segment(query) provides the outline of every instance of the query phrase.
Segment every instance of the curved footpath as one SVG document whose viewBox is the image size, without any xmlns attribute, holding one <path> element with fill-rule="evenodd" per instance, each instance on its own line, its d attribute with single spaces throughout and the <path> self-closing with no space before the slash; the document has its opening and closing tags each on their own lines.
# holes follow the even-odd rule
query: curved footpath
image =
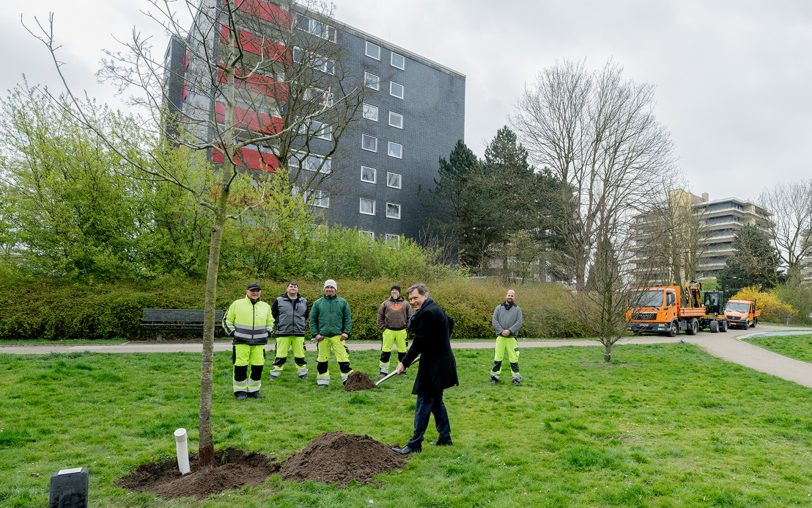
<svg viewBox="0 0 812 508">
<path fill-rule="evenodd" d="M 680 335 L 676 337 L 648 336 L 622 338 L 616 345 L 654 344 L 683 342 L 695 345 L 709 353 L 722 359 L 737 364 L 812 388 L 812 364 L 786 357 L 742 341 L 741 339 L 763 335 L 777 335 L 812 334 L 812 329 L 794 328 L 775 325 L 759 325 L 757 330 L 730 330 L 726 333 L 715 333 L 703 332 L 694 336 Z M 202 352 L 201 343 L 145 343 L 131 342 L 111 345 L 66 345 L 0 346 L 0 354 L 37 354 L 90 352 L 107 354 L 120 353 L 147 353 Z M 525 348 L 580 346 L 600 347 L 600 343 L 593 339 L 576 339 L 572 340 L 520 340 L 520 347 Z M 451 342 L 455 349 L 489 349 L 493 347 L 493 341 L 455 341 Z M 380 347 L 378 342 L 351 342 L 347 343 L 351 350 L 374 350 Z M 232 348 L 229 341 L 216 341 L 214 351 L 227 351 Z"/>
</svg>

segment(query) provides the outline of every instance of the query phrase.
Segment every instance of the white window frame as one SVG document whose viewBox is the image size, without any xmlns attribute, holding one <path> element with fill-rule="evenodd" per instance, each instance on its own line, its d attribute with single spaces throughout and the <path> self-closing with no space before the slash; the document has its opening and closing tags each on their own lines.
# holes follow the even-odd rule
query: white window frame
<svg viewBox="0 0 812 508">
<path fill-rule="evenodd" d="M 403 129 L 404 121 L 404 117 L 402 114 L 391 111 L 389 111 L 388 118 L 388 125 L 399 129 Z M 397 121 L 399 118 L 399 122 L 393 122 L 393 118 Z"/>
<path fill-rule="evenodd" d="M 319 96 L 322 100 L 322 104 L 326 107 L 333 107 L 334 93 L 315 87 L 310 87 L 305 90 L 304 95 L 304 100 L 309 101 Z"/>
<path fill-rule="evenodd" d="M 312 195 L 312 199 L 311 206 L 322 208 L 330 208 L 330 196 L 328 191 L 324 190 L 315 190 L 308 194 Z"/>
<path fill-rule="evenodd" d="M 361 236 L 365 236 L 374 241 L 375 239 L 375 235 L 374 231 L 364 230 L 358 230 L 358 231 Z"/>
<path fill-rule="evenodd" d="M 392 141 L 388 141 L 387 150 L 387 155 L 394 158 L 403 159 L 403 145 Z M 397 154 L 393 153 L 398 147 L 399 149 Z"/>
<path fill-rule="evenodd" d="M 289 166 L 297 167 L 308 171 L 315 172 L 320 165 L 321 167 L 319 173 L 324 174 L 331 174 L 331 158 L 322 156 L 318 154 L 306 154 L 298 152 L 290 156 L 289 162 Z"/>
<path fill-rule="evenodd" d="M 401 99 L 404 99 L 405 93 L 405 86 L 399 83 L 392 81 L 390 81 L 390 88 L 389 92 L 391 96 Z M 400 87 L 400 94 L 398 95 L 393 88 L 397 88 L 395 87 Z"/>
<path fill-rule="evenodd" d="M 386 207 L 385 214 L 387 218 L 400 220 L 401 216 L 401 205 L 397 203 L 387 202 Z M 396 208 L 397 212 L 390 213 L 390 207 Z"/>
<path fill-rule="evenodd" d="M 359 213 L 365 215 L 370 215 L 374 216 L 376 211 L 376 200 L 369 198 L 359 197 Z M 364 211 L 364 202 L 371 203 L 371 211 Z"/>
<path fill-rule="evenodd" d="M 376 168 L 361 165 L 361 181 L 367 183 L 376 184 L 377 180 L 377 172 Z M 372 177 L 370 181 L 370 179 L 365 179 L 364 176 L 365 170 L 371 170 Z"/>
<path fill-rule="evenodd" d="M 378 138 L 374 136 L 368 134 L 362 133 L 362 149 L 368 151 L 373 152 L 377 152 L 378 150 Z M 367 148 L 365 145 L 366 140 L 367 140 L 370 139 L 374 141 L 374 148 Z"/>
<path fill-rule="evenodd" d="M 380 61 L 381 53 L 381 47 L 378 45 L 370 41 L 365 41 L 365 56 L 369 57 L 375 60 Z M 374 50 L 377 49 L 377 52 Z"/>
<path fill-rule="evenodd" d="M 378 91 L 380 90 L 380 77 L 376 75 L 366 71 L 364 73 L 364 86 L 371 89 Z"/>
<path fill-rule="evenodd" d="M 385 244 L 390 247 L 395 248 L 400 248 L 400 235 L 385 233 Z"/>
<path fill-rule="evenodd" d="M 379 107 L 369 104 L 363 103 L 362 108 L 362 115 L 365 119 L 377 122 L 379 121 Z M 370 114 L 374 111 L 374 115 Z"/>
<path fill-rule="evenodd" d="M 401 70 L 405 70 L 405 67 L 406 59 L 404 55 L 401 55 L 395 52 L 391 52 L 390 55 L 390 65 Z M 398 57 L 403 60 L 402 61 L 402 67 L 401 65 L 397 65 L 395 62 L 396 57 Z"/>
<path fill-rule="evenodd" d="M 298 13 L 297 13 L 294 25 L 300 30 L 305 31 L 316 36 L 330 41 L 336 43 L 336 30 L 333 26 L 323 22 Z M 302 19 L 307 20 L 306 27 L 301 26 L 299 20 Z M 320 31 L 317 27 L 321 24 L 323 28 Z"/>
<path fill-rule="evenodd" d="M 402 175 L 399 173 L 387 172 L 387 187 L 398 189 L 402 189 Z M 397 177 L 397 186 L 392 181 L 392 177 Z"/>
</svg>

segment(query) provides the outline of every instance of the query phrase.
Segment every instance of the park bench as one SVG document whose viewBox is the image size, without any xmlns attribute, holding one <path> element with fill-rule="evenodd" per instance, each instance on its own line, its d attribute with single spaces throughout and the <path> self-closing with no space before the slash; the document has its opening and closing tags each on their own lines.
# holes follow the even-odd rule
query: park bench
<svg viewBox="0 0 812 508">
<path fill-rule="evenodd" d="M 202 335 L 203 329 L 203 309 L 172 309 L 144 308 L 140 327 L 155 333 L 157 340 L 161 340 L 164 333 L 170 333 L 174 335 L 187 336 Z M 223 310 L 215 310 L 215 335 L 224 335 L 221 325 Z"/>
</svg>

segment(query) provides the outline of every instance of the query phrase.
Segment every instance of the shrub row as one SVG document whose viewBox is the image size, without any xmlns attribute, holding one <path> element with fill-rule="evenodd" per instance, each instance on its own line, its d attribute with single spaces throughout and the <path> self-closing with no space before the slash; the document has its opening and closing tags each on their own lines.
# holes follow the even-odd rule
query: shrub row
<svg viewBox="0 0 812 508">
<path fill-rule="evenodd" d="M 0 339 L 103 339 L 112 338 L 147 339 L 151 337 L 139 327 L 143 308 L 203 308 L 203 281 L 173 278 L 134 282 L 121 281 L 94 285 L 64 282 L 42 278 L 16 276 L 0 281 Z M 494 336 L 490 323 L 494 307 L 503 299 L 507 287 L 494 282 L 455 278 L 430 284 L 431 295 L 456 321 L 455 338 L 489 338 Z M 517 300 L 525 314 L 524 337 L 566 337 L 583 336 L 585 332 L 570 309 L 569 295 L 562 287 L 550 284 L 517 286 Z M 410 282 L 377 279 L 371 281 L 338 279 L 339 294 L 349 301 L 353 314 L 353 328 L 352 339 L 377 340 L 381 334 L 376 324 L 377 307 L 388 296 L 391 284 L 399 283 L 405 291 Z M 218 308 L 224 309 L 235 299 L 243 296 L 246 280 L 220 280 L 217 302 Z M 322 294 L 322 281 L 299 280 L 301 294 L 312 302 Z M 259 280 L 263 287 L 263 298 L 268 301 L 285 291 L 286 282 Z"/>
</svg>

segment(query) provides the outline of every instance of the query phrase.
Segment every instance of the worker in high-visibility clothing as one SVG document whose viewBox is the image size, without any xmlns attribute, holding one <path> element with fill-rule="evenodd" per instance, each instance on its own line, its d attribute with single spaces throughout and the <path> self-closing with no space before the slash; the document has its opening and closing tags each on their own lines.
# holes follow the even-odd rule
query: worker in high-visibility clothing
<svg viewBox="0 0 812 508">
<path fill-rule="evenodd" d="M 512 375 L 512 383 L 517 386 L 521 384 L 522 379 L 519 368 L 519 354 L 517 337 L 522 325 L 523 317 L 521 309 L 515 302 L 515 291 L 511 288 L 507 292 L 504 302 L 496 306 L 492 318 L 492 327 L 497 334 L 493 366 L 490 373 L 491 384 L 499 384 L 501 376 L 502 363 L 506 354 L 510 364 Z"/>
<path fill-rule="evenodd" d="M 398 362 L 402 361 L 407 351 L 407 328 L 411 312 L 411 305 L 400 295 L 400 285 L 392 285 L 390 292 L 390 297 L 380 305 L 377 315 L 377 324 L 383 331 L 381 353 L 379 363 L 380 377 L 388 376 L 392 349 L 396 345 Z"/>
<path fill-rule="evenodd" d="M 328 366 L 328 361 L 332 350 L 339 365 L 342 380 L 344 384 L 352 371 L 350 364 L 349 353 L 345 343 L 348 338 L 352 328 L 352 317 L 350 307 L 345 299 L 337 295 L 337 284 L 335 280 L 329 278 L 323 285 L 324 295 L 313 304 L 310 315 L 310 331 L 317 343 L 317 387 L 329 387 L 330 377 Z"/>
<path fill-rule="evenodd" d="M 274 321 L 272 314 L 271 307 L 268 303 L 261 301 L 261 288 L 259 284 L 253 283 L 247 286 L 246 297 L 233 302 L 223 318 L 223 327 L 233 338 L 233 391 L 237 400 L 244 400 L 248 398 L 264 398 L 260 393 L 262 376 L 265 360 L 265 347 L 269 336 L 273 329 Z"/>
</svg>

